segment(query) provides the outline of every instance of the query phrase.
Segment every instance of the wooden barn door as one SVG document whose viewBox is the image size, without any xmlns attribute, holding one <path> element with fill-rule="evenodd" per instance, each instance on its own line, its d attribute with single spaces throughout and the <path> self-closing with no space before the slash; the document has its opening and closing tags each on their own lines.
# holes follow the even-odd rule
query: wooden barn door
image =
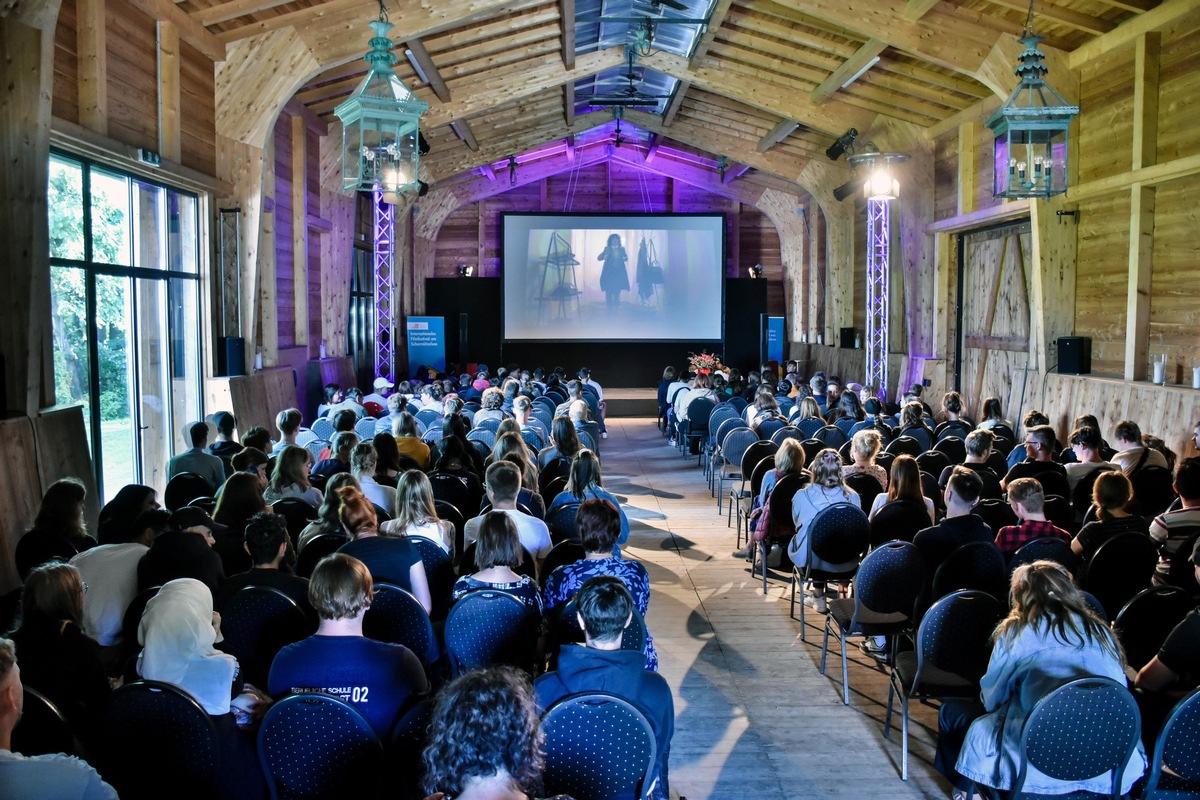
<svg viewBox="0 0 1200 800">
<path fill-rule="evenodd" d="M 1017 413 L 1013 390 L 1019 395 L 1022 376 L 1031 359 L 1029 291 L 1029 275 L 1031 267 L 1031 240 L 1029 222 L 989 230 L 963 234 L 959 261 L 958 344 L 955 369 L 956 382 L 972 414 L 977 417 L 987 396 L 1000 397 L 1006 417 Z"/>
</svg>

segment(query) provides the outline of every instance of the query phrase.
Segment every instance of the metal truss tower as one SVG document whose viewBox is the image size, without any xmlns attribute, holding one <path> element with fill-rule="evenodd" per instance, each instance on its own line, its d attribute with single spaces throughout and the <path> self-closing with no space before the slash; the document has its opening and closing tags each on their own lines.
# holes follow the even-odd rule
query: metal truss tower
<svg viewBox="0 0 1200 800">
<path fill-rule="evenodd" d="M 375 375 L 385 377 L 394 381 L 394 361 L 395 353 L 393 337 L 395 319 L 393 309 L 395 275 L 396 271 L 395 236 L 395 205 L 383 201 L 382 193 L 377 191 L 372 194 L 374 209 L 374 282 L 375 316 Z"/>
<path fill-rule="evenodd" d="M 888 331 L 889 308 L 888 281 L 890 246 L 889 211 L 890 199 L 872 199 L 868 201 L 867 218 L 867 306 L 866 383 L 877 387 L 880 399 L 886 399 L 888 372 L 888 354 L 889 350 Z"/>
</svg>

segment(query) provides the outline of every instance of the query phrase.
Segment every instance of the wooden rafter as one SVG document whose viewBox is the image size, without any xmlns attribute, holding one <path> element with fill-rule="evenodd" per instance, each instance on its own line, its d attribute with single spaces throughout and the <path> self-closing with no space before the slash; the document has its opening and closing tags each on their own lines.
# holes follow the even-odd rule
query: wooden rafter
<svg viewBox="0 0 1200 800">
<path fill-rule="evenodd" d="M 776 144 L 782 141 L 790 135 L 800 127 L 800 123 L 794 121 L 789 119 L 783 119 L 769 132 L 759 141 L 756 150 L 761 153 L 765 152 Z"/>
<path fill-rule="evenodd" d="M 194 11 L 190 14 L 196 21 L 205 26 L 210 26 L 251 15 L 287 4 L 290 0 L 230 0 L 230 1 Z"/>
<path fill-rule="evenodd" d="M 708 50 L 723 24 L 732 4 L 732 0 L 719 0 L 710 17 L 704 33 L 700 38 L 691 56 L 690 65 L 694 67 L 703 62 Z"/>
<path fill-rule="evenodd" d="M 1035 7 L 1035 19 L 1041 17 L 1054 23 L 1059 24 L 1094 35 L 1102 35 L 1116 28 L 1116 24 L 1112 22 L 1048 3 L 1043 3 Z M 1018 0 L 986 0 L 989 2 L 1004 8 L 1012 9 L 1023 12 L 1027 11 L 1029 5 Z"/>
<path fill-rule="evenodd" d="M 575 19 L 575 0 L 559 0 L 562 49 L 562 58 L 565 69 L 570 70 L 574 69 L 576 56 Z"/>
<path fill-rule="evenodd" d="M 690 81 L 683 80 L 679 80 L 670 100 L 663 115 L 663 126 L 670 126 L 677 114 L 690 87 Z"/>
<path fill-rule="evenodd" d="M 845 82 L 876 60 L 888 45 L 881 40 L 877 39 L 870 39 L 864 44 L 824 81 L 813 90 L 811 97 L 814 102 L 821 103 L 828 99 L 831 95 L 841 89 Z"/>
<path fill-rule="evenodd" d="M 574 81 L 569 81 L 564 84 L 563 90 L 564 94 L 563 104 L 564 106 L 564 117 L 568 127 L 574 123 L 575 113 L 575 85 Z"/>
<path fill-rule="evenodd" d="M 453 121 L 449 124 L 455 133 L 467 146 L 471 151 L 477 151 L 479 146 L 471 127 L 466 119 Z"/>
<path fill-rule="evenodd" d="M 451 99 L 450 91 L 421 40 L 417 38 L 411 38 L 406 43 L 413 60 L 427 80 L 430 88 L 441 102 L 448 103 Z"/>
</svg>

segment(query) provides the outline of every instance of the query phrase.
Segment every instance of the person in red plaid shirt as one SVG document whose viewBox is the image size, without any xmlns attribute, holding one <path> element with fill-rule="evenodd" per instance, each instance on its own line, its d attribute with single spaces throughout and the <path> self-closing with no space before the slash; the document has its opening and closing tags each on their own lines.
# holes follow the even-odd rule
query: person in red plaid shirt
<svg viewBox="0 0 1200 800">
<path fill-rule="evenodd" d="M 1038 538 L 1049 537 L 1057 537 L 1069 542 L 1071 538 L 1070 534 L 1048 521 L 1043 513 L 1044 493 L 1041 484 L 1034 478 L 1019 478 L 1009 483 L 1007 489 L 1007 496 L 1009 504 L 1021 521 L 1019 525 L 1001 527 L 995 539 L 995 543 L 1005 557 L 1009 558 L 1023 545 Z"/>
</svg>

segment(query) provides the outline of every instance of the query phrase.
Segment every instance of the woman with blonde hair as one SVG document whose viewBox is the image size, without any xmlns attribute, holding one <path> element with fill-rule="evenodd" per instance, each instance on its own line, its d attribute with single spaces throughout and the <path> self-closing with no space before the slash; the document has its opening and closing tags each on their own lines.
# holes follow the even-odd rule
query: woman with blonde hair
<svg viewBox="0 0 1200 800">
<path fill-rule="evenodd" d="M 968 797 L 973 784 L 1003 790 L 1012 789 L 1019 770 L 1022 729 L 1037 702 L 1065 682 L 1084 677 L 1103 677 L 1126 685 L 1124 654 L 1107 625 L 1096 615 L 1063 566 L 1049 561 L 1039 561 L 1017 568 L 1011 580 L 1011 611 L 995 630 L 990 664 L 981 682 L 981 701 L 945 701 L 939 715 L 939 734 L 935 767 L 955 785 L 955 800 Z M 1041 795 L 1079 791 L 1107 795 L 1112 791 L 1110 774 L 1068 782 L 1047 776 L 1030 764 L 1024 790 Z M 1140 740 L 1119 781 L 1123 797 L 1147 768 L 1144 750 Z"/>
<path fill-rule="evenodd" d="M 815 398 L 811 396 L 806 396 L 794 407 L 789 419 L 791 424 L 795 424 L 807 418 L 814 418 L 819 420 L 824 423 L 825 419 L 821 412 L 820 407 Z"/>
<path fill-rule="evenodd" d="M 797 492 L 793 498 L 792 515 L 796 531 L 789 545 L 788 552 L 794 564 L 802 568 L 810 564 L 814 567 L 832 572 L 846 571 L 857 561 L 844 564 L 830 564 L 814 556 L 810 549 L 808 525 L 820 510 L 836 503 L 860 504 L 859 495 L 844 484 L 841 459 L 837 451 L 827 447 L 817 454 L 809 468 L 812 476 L 812 483 Z M 824 582 L 813 582 L 810 593 L 804 599 L 805 604 L 822 613 L 826 612 L 827 601 Z"/>
<path fill-rule="evenodd" d="M 853 458 L 853 463 L 843 467 L 843 477 L 860 473 L 869 475 L 877 480 L 884 491 L 888 488 L 888 475 L 885 469 L 874 462 L 882 447 L 882 435 L 875 429 L 863 429 L 854 434 L 852 438 L 851 454 Z"/>
<path fill-rule="evenodd" d="M 455 528 L 453 523 L 438 518 L 431 483 L 425 473 L 418 470 L 408 470 L 398 477 L 396 489 L 396 516 L 380 526 L 381 535 L 399 537 L 421 537 L 434 542 L 448 554 L 453 555 L 455 542 Z"/>
<path fill-rule="evenodd" d="M 393 424 L 392 432 L 399 453 L 415 460 L 421 469 L 428 469 L 431 461 L 431 451 L 429 446 L 419 438 L 416 420 L 413 415 L 406 411 L 401 413 Z"/>
<path fill-rule="evenodd" d="M 393 584 L 412 593 L 428 612 L 433 608 L 428 582 L 419 551 L 407 538 L 380 534 L 376 513 L 370 501 L 356 487 L 343 487 L 337 491 L 341 501 L 339 516 L 343 525 L 353 538 L 337 551 L 357 559 L 365 564 L 375 582 Z"/>
<path fill-rule="evenodd" d="M 316 507 L 322 502 L 321 492 L 310 484 L 308 476 L 313 465 L 313 458 L 311 452 L 300 446 L 286 446 L 278 456 L 267 488 L 264 492 L 264 500 L 270 505 L 282 499 L 293 497 L 303 500 Z"/>
</svg>

